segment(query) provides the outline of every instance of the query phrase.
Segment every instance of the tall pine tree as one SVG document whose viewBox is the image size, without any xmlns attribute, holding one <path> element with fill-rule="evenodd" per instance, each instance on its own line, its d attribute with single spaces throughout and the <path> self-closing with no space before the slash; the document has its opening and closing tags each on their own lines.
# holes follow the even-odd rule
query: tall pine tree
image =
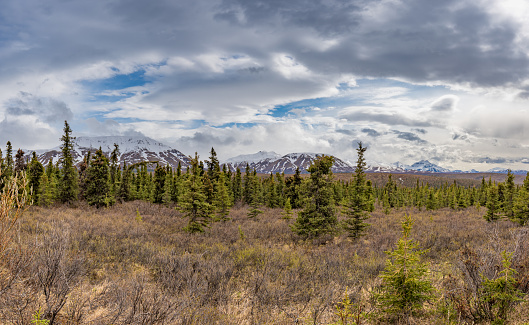
<svg viewBox="0 0 529 325">
<path fill-rule="evenodd" d="M 59 200 L 64 203 L 70 203 L 77 200 L 78 194 L 78 185 L 77 172 L 74 166 L 72 153 L 74 148 L 74 142 L 75 138 L 71 136 L 72 131 L 67 121 L 64 122 L 64 133 L 61 139 L 62 143 L 61 148 L 62 156 L 60 161 L 61 167 L 61 176 L 59 184 Z"/>
<path fill-rule="evenodd" d="M 352 239 L 356 239 L 363 235 L 364 231 L 370 225 L 364 221 L 369 218 L 368 211 L 370 211 L 370 192 L 367 186 L 365 172 L 366 164 L 364 154 L 367 148 L 362 146 L 362 142 L 359 142 L 357 151 L 358 157 L 353 181 L 352 194 L 345 206 L 344 212 L 346 219 L 344 222 L 343 227 L 349 234 Z"/>
<path fill-rule="evenodd" d="M 336 230 L 337 220 L 334 201 L 334 196 L 332 184 L 332 173 L 331 168 L 334 162 L 334 157 L 324 155 L 319 157 L 312 163 L 308 169 L 310 173 L 309 196 L 305 208 L 299 213 L 295 222 L 291 227 L 293 232 L 305 238 L 314 238 L 327 233 L 331 233 Z"/>
</svg>

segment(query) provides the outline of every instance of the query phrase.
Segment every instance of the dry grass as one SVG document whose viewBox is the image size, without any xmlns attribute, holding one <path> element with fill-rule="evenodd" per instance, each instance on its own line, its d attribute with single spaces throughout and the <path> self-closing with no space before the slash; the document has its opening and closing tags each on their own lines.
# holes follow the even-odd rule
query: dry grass
<svg viewBox="0 0 529 325">
<path fill-rule="evenodd" d="M 400 234 L 400 221 L 406 212 L 416 219 L 412 235 L 428 252 L 425 256 L 433 271 L 430 277 L 439 291 L 439 303 L 427 307 L 432 312 L 428 318 L 415 322 L 447 324 L 439 320 L 451 311 L 442 307 L 447 288 L 455 288 L 463 282 L 461 253 L 465 247 L 473 251 L 482 263 L 482 272 L 496 272 L 501 250 L 517 252 L 515 265 L 521 277 L 529 275 L 529 235 L 507 220 L 490 225 L 481 217 L 485 212 L 471 208 L 460 211 L 445 209 L 434 211 L 403 209 L 385 214 L 378 208 L 372 215 L 366 236 L 352 243 L 345 234 L 324 237 L 312 242 L 304 242 L 292 234 L 288 225 L 294 220 L 283 220 L 279 209 L 267 209 L 255 219 L 249 219 L 246 207 L 235 207 L 230 214 L 231 221 L 214 223 L 205 234 L 189 234 L 181 230 L 187 222 L 175 208 L 135 201 L 104 209 L 96 209 L 82 204 L 74 208 L 63 206 L 49 208 L 31 207 L 20 220 L 15 244 L 9 252 L 3 272 L 16 275 L 13 285 L 3 294 L 0 306 L 0 324 L 29 324 L 38 309 L 49 319 L 54 317 L 54 324 L 329 324 L 338 321 L 334 307 L 343 299 L 346 289 L 357 299 L 363 299 L 369 311 L 368 292 L 377 282 L 377 276 L 384 267 L 386 256 L 384 251 L 392 249 Z M 514 325 L 529 322 L 529 317 L 523 310 L 529 307 L 526 301 L 514 311 Z M 463 322 L 467 320 L 453 309 L 452 320 Z M 456 287 L 445 285 L 447 278 L 454 278 Z"/>
</svg>

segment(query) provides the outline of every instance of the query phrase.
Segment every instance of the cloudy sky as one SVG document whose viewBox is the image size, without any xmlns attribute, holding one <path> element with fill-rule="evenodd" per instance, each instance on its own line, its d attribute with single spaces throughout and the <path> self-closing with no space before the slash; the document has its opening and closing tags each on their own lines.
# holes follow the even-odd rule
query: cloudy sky
<svg viewBox="0 0 529 325">
<path fill-rule="evenodd" d="M 285 154 L 291 152 L 323 152 L 354 162 L 358 140 L 368 146 L 367 157 L 370 161 L 412 163 L 424 158 L 448 168 L 485 170 L 497 166 L 529 169 L 529 3 L 523 0 L 161 0 L 153 1 L 131 0 L 87 1 L 65 0 L 2 0 L 0 14 L 0 141 L 2 150 L 9 139 L 16 148 L 42 149 L 59 145 L 64 119 L 68 120 L 76 135 L 127 135 L 142 134 L 161 141 L 187 154 L 197 151 L 205 158 L 212 145 L 222 159 L 263 150 Z"/>
</svg>

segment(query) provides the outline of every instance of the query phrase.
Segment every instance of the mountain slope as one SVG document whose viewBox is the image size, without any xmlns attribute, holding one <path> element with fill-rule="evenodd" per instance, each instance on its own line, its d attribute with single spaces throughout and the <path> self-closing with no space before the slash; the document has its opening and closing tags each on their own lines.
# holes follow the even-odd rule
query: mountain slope
<svg viewBox="0 0 529 325">
<path fill-rule="evenodd" d="M 133 137 L 123 136 L 103 136 L 101 137 L 77 137 L 74 141 L 74 150 L 72 154 L 74 159 L 75 164 L 80 163 L 85 155 L 89 152 L 94 152 L 101 147 L 101 148 L 108 157 L 114 149 L 114 143 L 118 144 L 120 153 L 118 157 L 120 165 L 126 163 L 129 165 L 145 161 L 157 161 L 164 165 L 169 165 L 176 168 L 179 161 L 182 167 L 186 167 L 190 161 L 188 157 L 179 151 L 150 138 L 138 136 Z M 36 151 L 39 161 L 45 165 L 52 159 L 54 163 L 62 156 L 60 146 L 49 150 L 40 150 Z M 32 153 L 29 150 L 28 155 Z"/>
<path fill-rule="evenodd" d="M 252 170 L 254 169 L 259 173 L 267 174 L 272 173 L 280 173 L 293 174 L 298 167 L 302 173 L 306 173 L 310 164 L 322 154 L 310 153 L 292 153 L 279 157 L 274 157 L 272 154 L 259 160 L 255 158 L 266 155 L 258 153 L 251 155 L 242 155 L 228 159 L 225 163 L 233 172 L 237 167 L 242 171 L 246 170 L 247 163 Z M 341 159 L 335 157 L 335 162 L 331 168 L 334 173 L 351 173 L 355 169 Z"/>
</svg>

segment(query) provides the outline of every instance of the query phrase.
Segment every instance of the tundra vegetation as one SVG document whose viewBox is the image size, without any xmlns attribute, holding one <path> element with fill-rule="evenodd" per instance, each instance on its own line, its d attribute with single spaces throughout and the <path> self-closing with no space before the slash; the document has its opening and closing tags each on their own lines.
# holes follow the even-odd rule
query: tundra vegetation
<svg viewBox="0 0 529 325">
<path fill-rule="evenodd" d="M 196 154 L 188 171 L 146 162 L 122 167 L 117 163 L 118 147 L 108 159 L 100 149 L 76 167 L 66 152 L 71 146 L 70 130 L 66 122 L 63 139 L 64 160 L 44 166 L 33 156 L 29 163 L 13 160 L 11 144 L 7 144 L 6 157 L 0 156 L 0 324 L 424 324 L 527 324 L 529 320 L 529 175 L 522 185 L 516 185 L 510 172 L 504 182 L 488 180 L 465 185 L 455 181 L 428 183 L 427 177 L 408 187 L 398 183 L 393 175 L 375 176 L 365 173 L 364 148 L 359 144 L 356 171 L 353 175 L 332 175 L 332 157 L 322 156 L 308 168 L 309 175 L 259 175 L 250 169 L 233 171 L 219 164 L 214 148 L 205 163 Z"/>
</svg>

